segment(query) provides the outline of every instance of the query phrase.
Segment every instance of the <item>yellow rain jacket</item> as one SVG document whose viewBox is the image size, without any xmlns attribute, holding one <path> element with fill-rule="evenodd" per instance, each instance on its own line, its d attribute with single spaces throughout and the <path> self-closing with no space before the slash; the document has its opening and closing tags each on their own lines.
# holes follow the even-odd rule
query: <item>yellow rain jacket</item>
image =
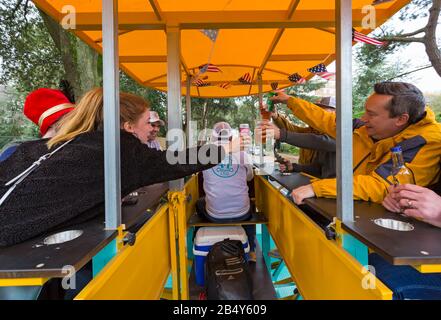
<svg viewBox="0 0 441 320">
<path fill-rule="evenodd" d="M 415 184 L 422 186 L 428 186 L 437 182 L 440 170 L 441 146 L 441 125 L 436 122 L 434 112 L 426 107 L 426 116 L 418 122 L 409 126 L 395 136 L 375 142 L 368 135 L 366 129 L 360 120 L 354 118 L 353 139 L 353 189 L 354 199 L 381 203 L 387 193 L 387 187 L 393 182 L 390 174 L 392 167 L 392 162 L 390 148 L 398 145 L 402 147 L 405 164 L 413 175 Z M 321 108 L 313 104 L 298 98 L 291 97 L 288 101 L 288 106 L 297 117 L 315 129 L 323 132 L 334 138 L 336 137 L 336 115 L 325 111 Z M 336 198 L 336 178 L 312 181 L 312 186 L 317 197 Z"/>
</svg>

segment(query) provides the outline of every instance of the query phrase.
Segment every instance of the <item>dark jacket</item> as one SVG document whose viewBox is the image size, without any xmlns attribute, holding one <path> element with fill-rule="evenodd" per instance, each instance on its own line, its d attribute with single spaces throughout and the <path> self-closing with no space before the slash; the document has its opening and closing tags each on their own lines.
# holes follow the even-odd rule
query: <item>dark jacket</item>
<svg viewBox="0 0 441 320">
<path fill-rule="evenodd" d="M 293 170 L 296 172 L 304 172 L 319 178 L 334 178 L 336 175 L 336 143 L 334 139 L 329 136 L 324 134 L 304 133 L 300 133 L 284 130 L 286 129 L 280 129 L 280 141 L 302 148 L 316 150 L 316 153 L 311 164 L 305 165 L 293 163 Z"/>
<path fill-rule="evenodd" d="M 103 131 L 98 131 L 80 135 L 43 163 L 18 186 L 0 207 L 0 247 L 18 243 L 59 227 L 80 223 L 104 213 L 104 172 Z M 157 151 L 149 148 L 132 135 L 121 131 L 121 196 L 125 196 L 140 187 L 166 181 L 178 179 L 212 167 L 223 159 L 223 148 L 212 145 L 201 147 L 218 154 L 216 163 L 206 164 L 169 164 L 167 160 L 167 151 Z M 10 157 L 0 164 L 0 198 L 9 188 L 4 184 L 26 169 L 40 157 L 48 152 L 46 144 L 47 139 L 22 143 Z M 190 152 L 198 152 L 199 147 L 183 151 L 187 157 Z"/>
</svg>

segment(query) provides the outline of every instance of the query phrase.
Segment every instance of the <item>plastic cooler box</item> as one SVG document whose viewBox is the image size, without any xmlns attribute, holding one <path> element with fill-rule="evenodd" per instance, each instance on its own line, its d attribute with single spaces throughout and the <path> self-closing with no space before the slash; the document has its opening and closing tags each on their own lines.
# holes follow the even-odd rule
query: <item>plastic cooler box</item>
<svg viewBox="0 0 441 320">
<path fill-rule="evenodd" d="M 235 240 L 241 240 L 247 259 L 250 248 L 245 230 L 240 226 L 227 226 L 225 227 L 203 227 L 199 228 L 196 234 L 194 242 L 193 250 L 195 262 L 195 267 L 196 283 L 201 286 L 203 286 L 205 281 L 204 280 L 205 264 L 206 258 L 213 244 L 226 239 Z"/>
</svg>

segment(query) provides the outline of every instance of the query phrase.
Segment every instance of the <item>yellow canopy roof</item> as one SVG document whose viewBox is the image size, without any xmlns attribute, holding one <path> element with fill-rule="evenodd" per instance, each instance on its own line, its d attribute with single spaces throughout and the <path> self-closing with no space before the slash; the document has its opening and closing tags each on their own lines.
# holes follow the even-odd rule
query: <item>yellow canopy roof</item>
<svg viewBox="0 0 441 320">
<path fill-rule="evenodd" d="M 194 74 L 199 71 L 198 67 L 209 62 L 220 68 L 221 72 L 205 72 L 209 86 L 201 87 L 192 86 L 190 94 L 195 97 L 232 97 L 258 94 L 257 77 L 260 70 L 262 76 L 264 92 L 271 91 L 271 82 L 277 82 L 280 89 L 294 84 L 287 79 L 290 74 L 297 73 L 307 78 L 313 77 L 306 69 L 322 62 L 327 65 L 334 60 L 335 46 L 334 32 L 335 22 L 335 11 L 334 0 L 153 0 L 119 0 L 119 49 L 120 67 L 142 85 L 165 91 L 167 90 L 167 69 L 166 26 L 177 26 L 181 28 L 182 75 L 183 83 L 182 94 L 186 94 L 185 80 L 188 74 Z M 102 52 L 101 12 L 102 0 L 33 0 L 38 7 L 61 23 L 68 5 L 76 9 L 76 26 L 74 33 L 96 50 Z M 375 6 L 378 27 L 411 0 L 392 0 Z M 374 0 L 353 0 L 353 26 L 364 34 L 370 31 L 361 29 L 361 23 L 365 14 L 361 11 L 364 6 L 371 4 Z M 201 30 L 204 29 L 220 29 L 214 44 Z M 237 80 L 248 72 L 252 79 L 252 84 L 243 84 Z M 228 88 L 223 88 L 219 85 L 227 83 L 232 85 Z"/>
</svg>

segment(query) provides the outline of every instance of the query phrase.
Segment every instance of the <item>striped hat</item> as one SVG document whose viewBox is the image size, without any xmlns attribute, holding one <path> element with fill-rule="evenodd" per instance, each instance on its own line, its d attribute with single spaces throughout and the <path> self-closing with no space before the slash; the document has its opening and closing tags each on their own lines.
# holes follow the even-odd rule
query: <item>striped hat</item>
<svg viewBox="0 0 441 320">
<path fill-rule="evenodd" d="M 41 135 L 45 135 L 49 128 L 62 116 L 73 110 L 75 106 L 71 104 L 67 97 L 59 90 L 44 88 L 40 88 L 30 93 L 26 98 L 23 111 L 24 115 L 37 125 L 39 126 Z"/>
</svg>

